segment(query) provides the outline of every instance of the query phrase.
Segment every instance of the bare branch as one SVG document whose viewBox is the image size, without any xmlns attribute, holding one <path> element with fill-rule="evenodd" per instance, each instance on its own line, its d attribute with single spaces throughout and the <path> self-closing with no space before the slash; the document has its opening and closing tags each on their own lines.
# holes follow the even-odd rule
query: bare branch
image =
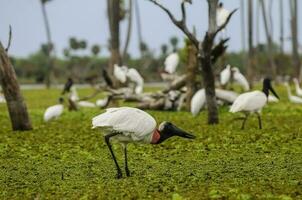
<svg viewBox="0 0 302 200">
<path fill-rule="evenodd" d="M 220 42 L 212 49 L 211 58 L 212 63 L 215 63 L 220 56 L 224 54 L 227 48 L 226 42 L 230 39 L 228 38 L 226 39 L 220 40 Z"/>
<path fill-rule="evenodd" d="M 10 24 L 9 27 L 9 35 L 8 44 L 5 50 L 7 53 L 9 49 L 11 44 L 12 36 L 12 28 Z"/>
<path fill-rule="evenodd" d="M 186 12 L 185 8 L 185 4 L 184 0 L 181 4 L 182 17 L 182 21 L 181 19 L 182 23 L 186 24 L 184 23 L 186 23 Z"/>
<path fill-rule="evenodd" d="M 196 48 L 200 47 L 199 46 L 199 42 L 197 38 L 189 31 L 187 26 L 185 22 L 186 18 L 186 15 L 184 1 L 181 5 L 182 14 L 182 18 L 181 20 L 177 20 L 169 10 L 155 0 L 147 0 L 149 1 L 161 8 L 162 10 L 166 12 L 166 13 L 174 24 L 189 38 Z"/>
<path fill-rule="evenodd" d="M 238 9 L 234 9 L 229 15 L 225 22 L 220 26 L 219 26 L 213 35 L 214 37 L 215 39 L 215 37 L 220 31 L 224 29 L 229 22 L 232 16 Z"/>
</svg>

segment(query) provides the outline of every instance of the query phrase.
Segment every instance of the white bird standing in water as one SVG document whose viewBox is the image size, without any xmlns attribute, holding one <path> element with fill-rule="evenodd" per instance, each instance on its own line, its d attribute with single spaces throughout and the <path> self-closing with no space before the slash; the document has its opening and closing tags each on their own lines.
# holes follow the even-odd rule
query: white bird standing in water
<svg viewBox="0 0 302 200">
<path fill-rule="evenodd" d="M 263 87 L 262 91 L 258 91 L 247 92 L 240 95 L 237 98 L 234 102 L 230 109 L 230 112 L 234 113 L 239 112 L 243 112 L 245 115 L 245 119 L 244 117 L 241 129 L 244 129 L 245 123 L 250 113 L 255 113 L 258 117 L 259 128 L 261 129 L 262 127 L 261 118 L 260 113 L 262 108 L 267 104 L 268 100 L 269 91 L 271 91 L 275 97 L 279 98 L 278 96 L 271 85 L 271 80 L 267 78 L 266 77 L 263 81 Z"/>
<path fill-rule="evenodd" d="M 229 82 L 231 75 L 231 67 L 232 66 L 228 65 L 221 71 L 220 76 L 220 82 L 222 86 L 223 84 L 223 86 L 227 84 Z"/>
<path fill-rule="evenodd" d="M 240 72 L 238 68 L 236 67 L 234 67 L 232 68 L 234 81 L 238 83 L 239 85 L 243 87 L 244 91 L 248 91 L 250 88 L 249 84 L 247 80 L 243 74 L 241 73 Z"/>
<path fill-rule="evenodd" d="M 190 105 L 191 112 L 193 116 L 197 116 L 200 111 L 204 106 L 206 103 L 205 89 L 201 89 L 197 91 L 193 96 L 191 100 L 191 107 Z"/>
<path fill-rule="evenodd" d="M 178 128 L 170 122 L 164 122 L 159 125 L 158 130 L 156 127 L 156 121 L 152 116 L 145 112 L 139 109 L 127 107 L 121 107 L 119 108 L 112 108 L 106 109 L 106 112 L 97 116 L 92 119 L 92 128 L 100 128 L 106 130 L 105 141 L 109 149 L 117 169 L 117 178 L 122 178 L 122 171 L 119 165 L 113 152 L 112 147 L 110 143 L 111 138 L 121 143 L 124 149 L 125 163 L 125 171 L 127 176 L 130 176 L 130 172 L 128 168 L 127 157 L 127 144 L 132 143 L 159 144 L 169 138 L 173 136 L 179 136 L 185 138 L 193 139 L 196 137 Z"/>
<path fill-rule="evenodd" d="M 51 120 L 56 119 L 62 114 L 64 109 L 63 102 L 64 102 L 63 98 L 59 98 L 59 104 L 52 106 L 47 108 L 44 114 L 44 121 L 47 122 Z"/>
<path fill-rule="evenodd" d="M 302 89 L 300 87 L 299 82 L 297 78 L 294 78 L 293 81 L 295 85 L 296 93 L 298 96 L 302 96 Z"/>
<path fill-rule="evenodd" d="M 288 98 L 291 103 L 300 104 L 302 104 L 302 98 L 298 97 L 299 96 L 295 96 L 291 94 L 291 90 L 289 85 L 287 82 L 285 83 L 284 84 L 287 90 L 288 94 Z"/>
</svg>

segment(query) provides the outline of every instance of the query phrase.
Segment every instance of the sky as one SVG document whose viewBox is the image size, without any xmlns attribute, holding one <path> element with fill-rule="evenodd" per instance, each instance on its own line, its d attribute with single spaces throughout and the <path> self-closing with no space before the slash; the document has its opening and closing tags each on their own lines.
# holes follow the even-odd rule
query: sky
<svg viewBox="0 0 302 200">
<path fill-rule="evenodd" d="M 109 32 L 106 9 L 106 0 L 53 0 L 47 4 L 47 8 L 53 40 L 57 55 L 62 55 L 62 50 L 68 46 L 68 38 L 73 37 L 87 40 L 88 45 L 98 44 L 102 46 L 102 50 L 101 55 L 108 55 L 106 47 L 109 36 Z M 13 27 L 13 37 L 11 47 L 9 53 L 14 56 L 21 57 L 25 57 L 35 52 L 39 49 L 41 44 L 46 42 L 46 36 L 41 9 L 40 0 L 0 0 L 0 41 L 5 45 L 7 44 L 9 25 Z M 159 54 L 161 45 L 165 43 L 169 43 L 169 39 L 173 36 L 177 36 L 182 42 L 184 37 L 183 33 L 172 24 L 170 20 L 164 12 L 154 5 L 146 0 L 136 0 L 139 4 L 143 33 L 143 38 L 153 52 Z M 202 39 L 208 26 L 207 19 L 207 0 L 193 0 L 193 5 L 188 5 L 187 8 L 188 27 L 192 30 L 194 25 L 197 30 L 197 36 Z M 243 48 L 243 44 L 241 34 L 241 13 L 240 9 L 232 18 L 227 28 L 227 34 L 230 38 L 228 51 L 239 51 Z M 279 1 L 274 0 L 272 12 L 273 24 L 273 36 L 275 41 L 279 41 Z M 134 20 L 133 27 L 133 34 L 130 41 L 129 50 L 131 55 L 135 56 L 139 55 L 136 23 Z M 285 16 L 284 19 L 285 36 L 290 38 L 290 22 L 288 0 L 283 0 Z M 179 0 L 160 0 L 168 8 L 178 17 L 180 14 Z M 225 7 L 230 10 L 240 7 L 240 0 L 225 0 L 223 2 Z M 260 33 L 259 42 L 265 42 L 265 36 L 262 18 L 260 18 Z M 121 26 L 121 45 L 124 46 L 124 41 L 126 33 L 126 27 L 127 23 L 123 22 Z M 286 41 L 286 50 L 290 51 L 290 41 Z M 302 30 L 301 27 L 302 19 L 299 22 L 299 34 Z M 302 10 L 302 5 L 299 0 L 299 10 Z M 258 15 L 255 10 L 255 18 L 254 23 Z M 257 7 L 255 0 L 254 7 Z M 268 2 L 272 0 L 264 0 Z M 243 1 L 247 4 L 246 0 Z"/>
</svg>

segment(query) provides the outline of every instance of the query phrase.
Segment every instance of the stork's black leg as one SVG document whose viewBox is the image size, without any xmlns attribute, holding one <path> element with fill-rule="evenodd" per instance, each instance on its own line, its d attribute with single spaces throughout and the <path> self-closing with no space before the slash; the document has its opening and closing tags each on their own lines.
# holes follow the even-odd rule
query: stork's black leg
<svg viewBox="0 0 302 200">
<path fill-rule="evenodd" d="M 257 112 L 256 113 L 258 118 L 259 128 L 260 129 L 262 129 L 262 123 L 260 114 Z"/>
<path fill-rule="evenodd" d="M 128 163 L 127 158 L 128 160 L 127 155 L 127 147 L 125 144 L 124 148 L 124 152 L 125 162 L 125 171 L 128 178 L 130 176 L 130 172 L 128 167 Z"/>
<path fill-rule="evenodd" d="M 248 118 L 249 114 L 249 113 L 244 114 L 246 115 L 244 119 L 243 120 L 243 121 L 241 129 L 243 130 L 245 126 L 245 124 Z"/>
<path fill-rule="evenodd" d="M 117 179 L 122 178 L 122 172 L 119 166 L 115 156 L 113 152 L 112 147 L 110 143 L 110 138 L 119 134 L 121 133 L 114 132 L 114 133 L 109 134 L 105 136 L 105 140 L 107 145 L 109 149 L 111 154 L 116 166 L 117 170 L 117 178 L 119 178 Z"/>
</svg>

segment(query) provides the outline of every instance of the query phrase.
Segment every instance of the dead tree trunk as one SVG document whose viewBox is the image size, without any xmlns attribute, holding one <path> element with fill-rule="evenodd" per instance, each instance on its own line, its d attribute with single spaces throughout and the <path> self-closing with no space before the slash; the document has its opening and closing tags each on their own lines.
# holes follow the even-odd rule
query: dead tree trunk
<svg viewBox="0 0 302 200">
<path fill-rule="evenodd" d="M 216 102 L 215 89 L 215 81 L 212 66 L 221 55 L 225 52 L 226 48 L 225 44 L 229 39 L 221 40 L 216 46 L 214 43 L 215 38 L 219 32 L 225 28 L 229 21 L 231 17 L 235 12 L 236 10 L 232 11 L 222 26 L 216 27 L 216 11 L 218 0 L 208 0 L 209 10 L 209 27 L 208 31 L 205 36 L 203 41 L 199 41 L 192 32 L 190 32 L 187 26 L 186 21 L 186 12 L 185 5 L 187 1 L 182 1 L 181 6 L 181 10 L 182 16 L 181 20 L 177 20 L 169 10 L 155 0 L 148 0 L 158 6 L 166 13 L 174 24 L 176 26 L 183 32 L 194 45 L 196 47 L 198 54 L 197 58 L 199 62 L 202 73 L 203 81 L 206 93 L 206 97 L 208 108 L 208 124 L 216 124 L 219 122 L 218 117 L 218 111 Z"/>
<path fill-rule="evenodd" d="M 132 6 L 133 8 L 132 4 L 132 0 L 129 0 L 128 18 L 128 22 L 127 33 L 125 45 L 123 52 L 123 60 L 127 57 L 129 42 L 130 42 L 132 27 L 132 19 L 133 11 Z"/>
<path fill-rule="evenodd" d="M 187 76 L 186 85 L 187 89 L 186 96 L 186 108 L 189 112 L 190 110 L 191 104 L 191 100 L 196 90 L 196 74 L 198 70 L 197 65 L 197 50 L 195 46 L 189 41 L 188 40 L 187 47 Z"/>
<path fill-rule="evenodd" d="M 284 13 L 283 4 L 283 0 L 279 0 L 280 17 L 279 22 L 280 20 L 280 50 L 281 54 L 284 54 Z"/>
<path fill-rule="evenodd" d="M 12 125 L 12 129 L 16 131 L 17 130 L 23 131 L 27 130 L 31 130 L 32 128 L 31 122 L 27 111 L 27 108 L 21 93 L 19 87 L 14 69 L 4 48 L 3 47 L 1 41 L 0 44 L 0 80 L 7 104 L 8 109 Z"/>
<path fill-rule="evenodd" d="M 53 69 L 53 62 L 51 53 L 53 49 L 53 43 L 52 43 L 50 27 L 48 18 L 45 6 L 45 4 L 48 2 L 44 0 L 41 0 L 41 6 L 44 22 L 46 32 L 47 42 L 46 52 L 47 60 L 46 81 L 45 79 L 46 87 L 49 88 L 51 84 L 51 76 Z"/>
<path fill-rule="evenodd" d="M 247 77 L 250 85 L 252 86 L 253 84 L 253 66 L 254 56 L 253 39 L 253 2 L 252 0 L 248 0 L 248 58 L 247 73 Z"/>
<path fill-rule="evenodd" d="M 268 21 L 266 13 L 266 9 L 265 4 L 263 0 L 260 0 L 261 7 L 262 11 L 263 19 L 265 30 L 265 32 L 267 40 L 267 51 L 269 59 L 270 67 L 271 74 L 274 79 L 276 78 L 277 69 L 276 64 L 274 58 L 273 48 L 272 33 L 268 26 Z"/>
<path fill-rule="evenodd" d="M 113 84 L 115 88 L 118 84 L 117 80 L 114 78 L 113 74 L 114 64 L 121 64 L 120 47 L 120 22 L 121 18 L 120 13 L 120 0 L 107 0 L 108 18 L 109 22 L 110 34 L 110 49 L 111 55 L 108 68 L 108 73 L 113 83 Z"/>
<path fill-rule="evenodd" d="M 298 76 L 297 77 L 300 81 L 301 77 L 301 70 L 300 65 L 301 67 L 301 62 L 299 57 L 298 48 L 299 48 L 298 41 L 298 24 L 297 20 L 298 9 L 297 0 L 290 0 L 290 5 L 291 21 L 291 25 L 292 43 L 292 58 L 294 66 L 294 76 Z"/>
</svg>

